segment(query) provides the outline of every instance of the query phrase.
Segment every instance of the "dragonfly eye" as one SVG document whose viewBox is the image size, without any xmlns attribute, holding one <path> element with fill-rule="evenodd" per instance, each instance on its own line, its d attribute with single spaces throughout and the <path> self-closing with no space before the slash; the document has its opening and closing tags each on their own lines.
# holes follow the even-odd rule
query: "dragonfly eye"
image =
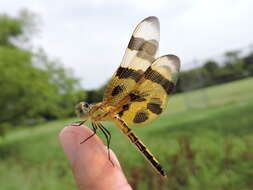
<svg viewBox="0 0 253 190">
<path fill-rule="evenodd" d="M 89 104 L 85 102 L 83 102 L 83 106 L 86 108 L 89 108 Z"/>
<path fill-rule="evenodd" d="M 76 105 L 75 110 L 77 115 L 80 117 L 84 118 L 88 116 L 89 115 L 90 107 L 88 103 L 84 102 L 80 102 L 80 103 Z"/>
</svg>

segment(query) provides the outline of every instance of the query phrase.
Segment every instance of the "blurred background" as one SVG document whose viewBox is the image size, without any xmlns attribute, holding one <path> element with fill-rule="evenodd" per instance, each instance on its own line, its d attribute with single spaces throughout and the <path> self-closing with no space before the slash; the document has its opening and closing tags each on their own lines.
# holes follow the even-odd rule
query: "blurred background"
<svg viewBox="0 0 253 190">
<path fill-rule="evenodd" d="M 0 189 L 6 190 L 75 189 L 75 184 L 67 161 L 58 141 L 58 134 L 63 127 L 78 119 L 74 113 L 74 105 L 82 100 L 92 103 L 101 101 L 106 84 L 120 63 L 135 26 L 145 17 L 153 15 L 160 19 L 161 29 L 160 55 L 175 54 L 181 58 L 182 70 L 177 88 L 170 100 L 168 108 L 159 118 L 143 128 L 133 128 L 167 170 L 168 180 L 161 180 L 144 159 L 118 130 L 111 123 L 104 123 L 112 133 L 112 148 L 118 156 L 128 180 L 134 189 L 157 189 L 161 190 L 202 189 L 232 190 L 241 189 L 248 190 L 253 188 L 253 81 L 253 11 L 253 0 L 218 0 L 208 1 L 202 0 L 178 1 L 155 0 L 157 1 L 132 0 L 121 2 L 113 0 L 75 1 L 10 0 L 1 2 L 0 13 L 0 82 L 1 86 L 0 97 Z"/>
</svg>

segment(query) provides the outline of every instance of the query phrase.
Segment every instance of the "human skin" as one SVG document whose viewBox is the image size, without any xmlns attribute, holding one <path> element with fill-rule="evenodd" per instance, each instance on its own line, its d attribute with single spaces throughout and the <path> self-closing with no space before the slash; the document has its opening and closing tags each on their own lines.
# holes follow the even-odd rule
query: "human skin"
<svg viewBox="0 0 253 190">
<path fill-rule="evenodd" d="M 130 190 L 132 189 L 128 183 L 122 171 L 121 167 L 117 158 L 115 154 L 110 149 L 110 155 L 111 159 L 114 164 L 111 163 L 108 158 L 108 152 L 107 148 L 103 143 L 99 137 L 95 135 L 84 143 L 80 144 L 81 142 L 92 134 L 94 132 L 85 126 L 67 126 L 60 132 L 59 137 L 60 142 L 67 157 L 70 162 L 71 167 L 77 186 L 79 190 L 114 190 L 118 189 L 125 190 Z"/>
</svg>

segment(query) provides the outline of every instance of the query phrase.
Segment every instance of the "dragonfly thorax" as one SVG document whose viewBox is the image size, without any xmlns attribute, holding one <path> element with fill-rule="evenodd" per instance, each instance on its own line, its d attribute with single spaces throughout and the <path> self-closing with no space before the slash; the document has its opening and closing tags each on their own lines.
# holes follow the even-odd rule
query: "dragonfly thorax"
<svg viewBox="0 0 253 190">
<path fill-rule="evenodd" d="M 90 110 L 90 119 L 94 121 L 100 121 L 107 120 L 111 120 L 112 108 L 111 106 L 106 106 L 101 102 L 99 103 L 98 103 L 92 106 Z"/>
</svg>

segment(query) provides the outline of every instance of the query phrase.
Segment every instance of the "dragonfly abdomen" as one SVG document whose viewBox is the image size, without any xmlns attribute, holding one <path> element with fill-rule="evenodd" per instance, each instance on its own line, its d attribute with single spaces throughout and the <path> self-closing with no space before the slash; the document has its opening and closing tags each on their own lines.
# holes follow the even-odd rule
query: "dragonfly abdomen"
<svg viewBox="0 0 253 190">
<path fill-rule="evenodd" d="M 157 172 L 163 176 L 166 176 L 166 174 L 162 167 L 158 161 L 153 155 L 146 147 L 144 143 L 140 140 L 139 140 L 138 136 L 136 136 L 132 130 L 132 129 L 129 128 L 124 121 L 117 116 L 114 118 L 114 122 L 117 126 L 130 140 L 137 148 L 143 155 L 147 160 L 155 169 Z"/>
</svg>

